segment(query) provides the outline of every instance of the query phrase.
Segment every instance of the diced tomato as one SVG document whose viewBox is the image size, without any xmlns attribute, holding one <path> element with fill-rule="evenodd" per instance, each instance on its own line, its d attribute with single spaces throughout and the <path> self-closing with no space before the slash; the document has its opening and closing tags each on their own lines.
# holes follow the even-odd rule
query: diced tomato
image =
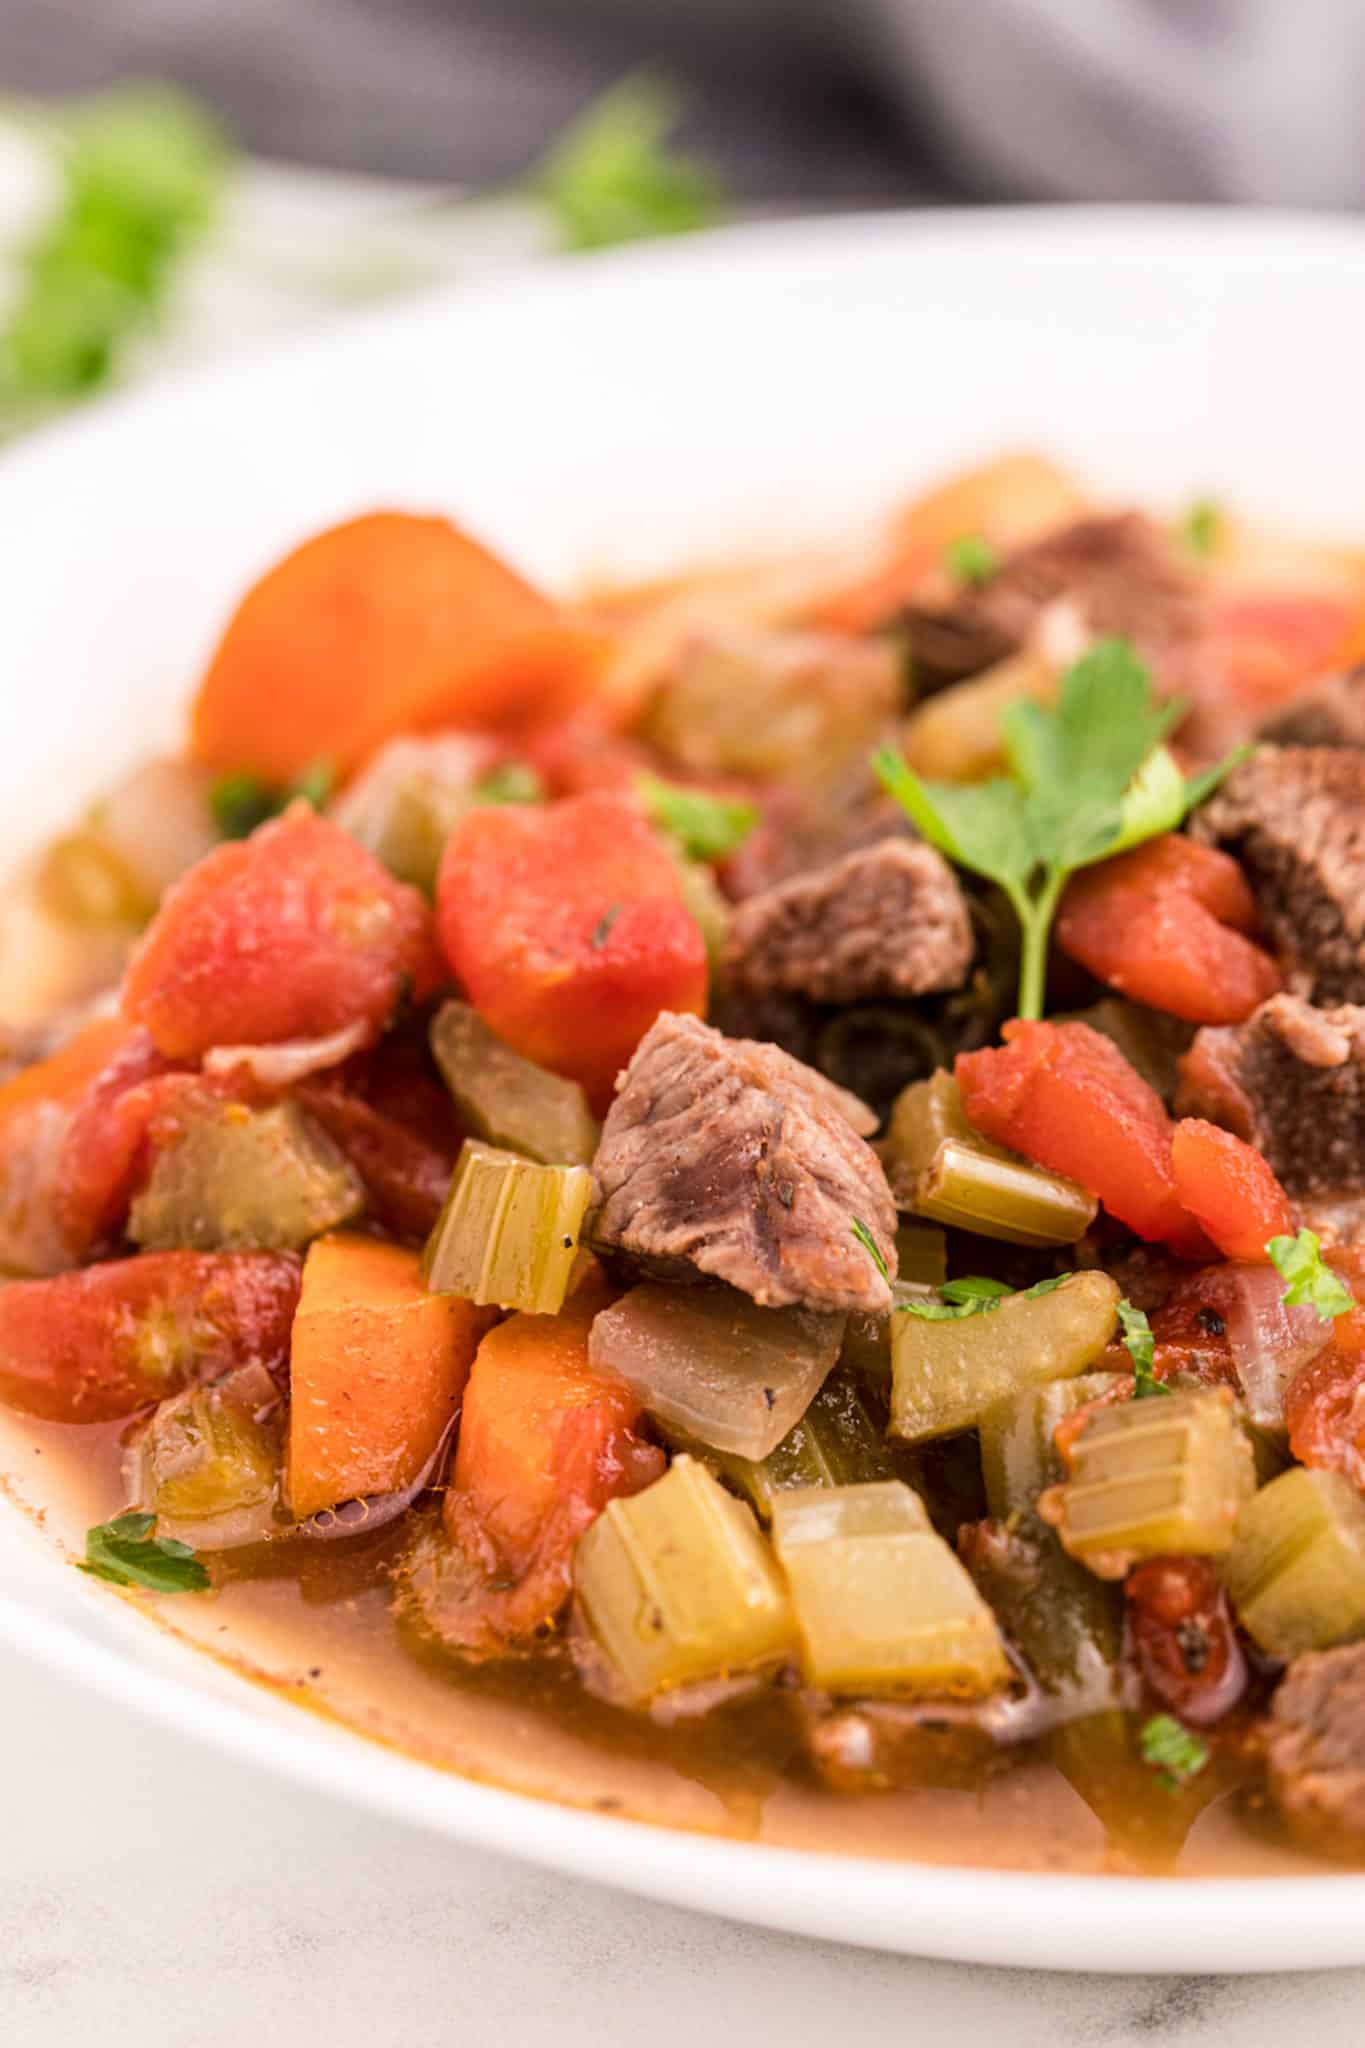
<svg viewBox="0 0 1365 2048">
<path fill-rule="evenodd" d="M 557 798 L 602 790 L 632 792 L 641 773 L 658 772 L 658 758 L 642 743 L 614 731 L 605 715 L 586 711 L 575 718 L 528 735 L 515 751 L 540 775 L 548 792 Z"/>
<path fill-rule="evenodd" d="M 1266 1263 L 1268 1240 L 1294 1231 L 1293 1211 L 1289 1199 L 1267 1161 L 1253 1146 L 1229 1132 L 1200 1119 L 1185 1119 L 1176 1124 L 1172 1141 L 1172 1160 L 1177 1192 L 1184 1207 L 1195 1217 L 1216 1246 L 1229 1259 Z"/>
<path fill-rule="evenodd" d="M 1004 1046 L 958 1055 L 955 1067 L 967 1118 L 985 1135 L 1049 1169 L 1072 1178 L 1098 1197 L 1106 1209 L 1142 1238 L 1164 1242 L 1186 1258 L 1209 1257 L 1209 1240 L 1179 1202 L 1171 1160 L 1171 1122 L 1160 1099 L 1111 1041 L 1081 1022 L 1052 1023 L 1016 1019 L 1004 1025 Z"/>
<path fill-rule="evenodd" d="M 172 888 L 133 958 L 124 989 L 124 1014 L 147 1028 L 159 1050 L 171 1058 L 194 1057 L 213 1047 L 322 1038 L 360 1023 L 380 1033 L 406 991 L 420 999 L 439 986 L 442 976 L 429 909 L 417 891 L 395 881 L 364 848 L 302 802 L 246 840 L 217 847 Z"/>
<path fill-rule="evenodd" d="M 397 1237 L 416 1241 L 425 1239 L 435 1224 L 448 1191 L 455 1154 L 429 1142 L 416 1131 L 388 1115 L 328 1076 L 298 1086 L 295 1098 L 333 1138 L 365 1182 L 376 1218 Z"/>
<path fill-rule="evenodd" d="M 1285 1415 L 1293 1457 L 1308 1467 L 1344 1471 L 1358 1487 L 1365 1488 L 1365 1350 L 1340 1348 L 1335 1342 L 1298 1372 L 1285 1394 Z"/>
<path fill-rule="evenodd" d="M 1216 1264 L 1189 1273 L 1151 1317 L 1154 1345 L 1154 1374 L 1163 1380 L 1177 1373 L 1191 1375 L 1210 1385 L 1225 1383 L 1239 1390 L 1239 1380 L 1229 1335 L 1229 1320 L 1241 1299 L 1237 1273 L 1227 1264 Z"/>
<path fill-rule="evenodd" d="M 1203 1025 L 1241 1022 L 1283 985 L 1270 955 L 1243 934 L 1255 927 L 1255 906 L 1240 868 L 1232 857 L 1174 834 L 1162 836 L 1114 860 L 1080 872 L 1068 885 L 1057 919 L 1056 937 L 1063 952 L 1120 992 L 1152 1007 Z"/>
<path fill-rule="evenodd" d="M 446 846 L 437 892 L 440 929 L 451 968 L 490 1028 L 529 1059 L 581 1082 L 600 1111 L 608 1104 L 616 1076 L 660 1011 L 704 1012 L 707 988 L 706 949 L 698 923 L 684 904 L 674 861 L 633 803 L 621 795 L 590 794 L 542 806 L 476 810 L 457 824 Z"/>
<path fill-rule="evenodd" d="M 107 1073 L 131 1057 L 134 1068 L 149 1040 L 119 1017 L 94 1022 L 53 1055 L 26 1068 L 0 1088 L 0 1265 L 20 1274 L 57 1273 L 87 1254 L 94 1238 L 84 1230 L 69 1231 L 60 1212 L 59 1185 L 69 1138 L 82 1104 Z"/>
<path fill-rule="evenodd" d="M 1129 1573 L 1124 1586 L 1133 1648 L 1145 1683 L 1161 1702 L 1184 1721 L 1206 1727 L 1233 1709 L 1245 1690 L 1248 1674 L 1225 1593 L 1213 1565 L 1206 1559 L 1187 1555 L 1148 1559 Z"/>
<path fill-rule="evenodd" d="M 24 1412 L 65 1423 L 118 1419 L 191 1383 L 206 1380 L 255 1360 L 274 1370 L 285 1362 L 300 1283 L 300 1263 L 294 1255 L 267 1253 L 205 1254 L 177 1252 L 147 1254 L 41 1280 L 20 1281 L 0 1290 L 0 1400 Z"/>
<path fill-rule="evenodd" d="M 176 1068 L 158 1052 L 147 1031 L 137 1028 L 129 1034 L 119 1052 L 87 1090 L 73 1112 L 58 1160 L 54 1191 L 54 1213 L 75 1259 L 85 1259 L 117 1238 L 146 1161 L 149 1130 L 153 1117 L 186 1085 L 204 1085 Z"/>
<path fill-rule="evenodd" d="M 1249 713 L 1261 716 L 1337 665 L 1346 641 L 1359 616 L 1359 604 L 1330 593 L 1264 591 L 1225 594 L 1213 601 L 1205 653 L 1214 688 Z"/>
</svg>

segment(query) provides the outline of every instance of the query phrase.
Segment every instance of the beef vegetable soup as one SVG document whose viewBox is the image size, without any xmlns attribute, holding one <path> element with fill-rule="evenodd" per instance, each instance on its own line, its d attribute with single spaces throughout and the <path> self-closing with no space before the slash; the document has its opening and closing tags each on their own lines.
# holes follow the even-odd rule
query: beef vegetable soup
<svg viewBox="0 0 1365 2048">
<path fill-rule="evenodd" d="M 1011 455 L 922 496 L 860 546 L 557 604 L 444 520 L 380 512 L 317 535 L 246 593 L 195 693 L 184 754 L 139 767 L 34 858 L 0 903 L 0 1467 L 80 1567 L 211 1651 L 431 1763 L 604 1810 L 783 1842 L 1036 1868 L 1265 1871 L 1365 1862 L 1365 677 L 1365 558 L 1252 530 L 1209 503 L 1176 520 L 1099 504 L 1041 458 Z"/>
</svg>

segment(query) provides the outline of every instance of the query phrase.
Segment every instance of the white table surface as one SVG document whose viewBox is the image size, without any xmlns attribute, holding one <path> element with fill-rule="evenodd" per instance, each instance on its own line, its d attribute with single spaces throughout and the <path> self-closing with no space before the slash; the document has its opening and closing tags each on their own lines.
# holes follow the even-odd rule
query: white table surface
<svg viewBox="0 0 1365 2048">
<path fill-rule="evenodd" d="M 614 2048 L 617 2043 L 686 2048 L 725 2036 L 745 2048 L 776 2042 L 970 2048 L 1284 2048 L 1287 2040 L 1354 2048 L 1365 2038 L 1365 1971 L 1296 1979 L 1143 1980 L 1033 1975 L 923 1963 L 775 1936 L 652 1905 L 456 1848 L 286 1786 L 132 1718 L 21 1662 L 0 1643 L 0 2048 L 386 2048 L 406 2040 L 471 2048 Z M 200 270 L 179 324 L 148 366 L 204 355 L 316 317 L 343 298 L 368 295 L 382 272 L 406 285 L 525 255 L 538 239 L 534 222 L 414 215 L 411 192 L 365 182 L 254 173 L 239 195 L 230 232 Z M 0 228 L 13 226 L 33 201 L 26 163 L 0 154 Z M 310 273 L 280 259 L 303 246 L 314 251 Z"/>
</svg>

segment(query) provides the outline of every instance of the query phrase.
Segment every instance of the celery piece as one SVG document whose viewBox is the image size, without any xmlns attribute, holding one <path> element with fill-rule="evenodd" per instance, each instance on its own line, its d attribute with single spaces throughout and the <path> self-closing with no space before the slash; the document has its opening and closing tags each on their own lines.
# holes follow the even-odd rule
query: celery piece
<svg viewBox="0 0 1365 2048">
<path fill-rule="evenodd" d="M 675 1458 L 666 1475 L 634 1496 L 612 1500 L 579 1541 L 574 1566 L 575 1587 L 583 1615 L 632 1702 L 639 1703 L 677 1685 L 753 1670 L 783 1660 L 794 1648 L 793 1617 L 784 1580 L 749 1508 L 731 1496 L 702 1464 L 685 1455 Z"/>
<path fill-rule="evenodd" d="M 423 1260 L 424 1283 L 431 1292 L 455 1295 L 473 1302 L 553 1315 L 563 1306 L 579 1245 L 580 1227 L 591 1195 L 592 1177 L 587 1167 L 537 1164 L 516 1154 L 467 1139 L 463 1145 L 446 1203 L 428 1241 Z"/>
<path fill-rule="evenodd" d="M 940 1227 L 929 1224 L 901 1222 L 896 1231 L 897 1263 L 898 1279 L 907 1285 L 931 1289 L 939 1288 L 947 1278 L 947 1233 Z"/>
<path fill-rule="evenodd" d="M 85 928 L 137 930 L 149 920 L 157 904 L 121 852 L 98 830 L 88 826 L 55 838 L 42 855 L 36 878 L 39 895 L 49 912 L 63 922 Z"/>
<path fill-rule="evenodd" d="M 749 1501 L 762 1520 L 770 1521 L 776 1495 L 796 1488 L 833 1487 L 894 1477 L 896 1469 L 885 1441 L 883 1423 L 856 1377 L 846 1372 L 835 1372 L 824 1382 L 799 1422 L 760 1460 L 718 1452 L 664 1423 L 664 1433 L 672 1445 L 696 1456 Z"/>
<path fill-rule="evenodd" d="M 1270 1655 L 1286 1662 L 1306 1650 L 1326 1648 L 1365 1635 L 1365 1498 L 1343 1472 L 1295 1466 L 1264 1486 L 1243 1508 L 1237 1522 L 1232 1547 L 1223 1564 L 1223 1576 L 1239 1618 L 1257 1644 Z"/>
<path fill-rule="evenodd" d="M 1033 1510 L 1041 1493 L 1065 1474 L 1053 1440 L 1057 1424 L 1074 1410 L 1111 1392 L 1124 1376 L 1105 1373 L 1092 1373 L 1027 1389 L 992 1405 L 980 1417 L 979 1436 L 982 1469 L 990 1515 L 1001 1520 Z"/>
<path fill-rule="evenodd" d="M 891 1284 L 892 1308 L 888 1314 L 853 1312 L 848 1317 L 841 1357 L 847 1366 L 885 1393 L 889 1386 L 892 1368 L 892 1338 L 899 1321 L 898 1313 L 906 1304 L 933 1299 L 933 1290 L 919 1283 L 907 1283 L 899 1278 Z"/>
<path fill-rule="evenodd" d="M 1075 1378 L 1099 1357 L 1115 1332 L 1119 1288 L 1109 1276 L 1090 1270 L 1071 1274 L 1046 1293 L 1006 1295 L 989 1311 L 959 1319 L 929 1322 L 903 1309 L 893 1313 L 891 1434 L 909 1442 L 976 1427 L 988 1409 L 1008 1396 L 1051 1381 Z"/>
<path fill-rule="evenodd" d="M 892 1480 L 831 1489 L 811 1488 L 780 1493 L 773 1502 L 773 1541 L 790 1586 L 801 1641 L 803 1670 L 810 1682 L 834 1692 L 980 1696 L 1007 1685 L 1012 1675 L 995 1619 L 950 1546 L 931 1529 L 925 1507 L 908 1485 Z"/>
<path fill-rule="evenodd" d="M 1075 1183 L 1041 1169 L 980 1136 L 966 1120 L 956 1081 L 943 1069 L 927 1080 L 910 1084 L 895 1101 L 882 1150 L 888 1176 L 899 1206 L 943 1223 L 1005 1241 L 1040 1246 L 1076 1242 L 1093 1223 L 1098 1207 L 1096 1199 Z"/>
<path fill-rule="evenodd" d="M 728 902 L 722 893 L 711 868 L 673 849 L 684 905 L 691 913 L 701 931 L 713 989 L 718 985 L 728 938 L 731 912 Z"/>
<path fill-rule="evenodd" d="M 197 1550 L 234 1548 L 267 1540 L 284 1526 L 278 1515 L 282 1453 L 282 1401 L 267 1368 L 254 1363 L 236 1370 L 211 1385 L 192 1387 L 161 1402 L 125 1452 L 124 1475 L 131 1505 L 156 1516 L 159 1534 L 189 1542 Z"/>
<path fill-rule="evenodd" d="M 600 1131 L 581 1086 L 531 1063 L 494 1035 L 469 1005 L 453 1000 L 442 1005 L 430 1029 L 432 1051 L 463 1123 L 479 1138 L 547 1164 L 589 1165 L 595 1152 Z"/>
<path fill-rule="evenodd" d="M 754 1460 L 765 1458 L 801 1418 L 836 1361 L 844 1332 L 844 1317 L 791 1308 L 762 1308 L 737 1290 L 719 1286 L 691 1287 L 643 1284 L 595 1317 L 588 1341 L 592 1368 L 625 1380 L 656 1420 L 683 1431 L 715 1450 Z"/>
<path fill-rule="evenodd" d="M 1097 1409 L 1087 1422 L 1071 1453 L 1071 1476 L 1056 1492 L 1059 1534 L 1068 1551 L 1103 1576 L 1119 1576 L 1134 1559 L 1166 1553 L 1218 1555 L 1230 1549 L 1239 1511 L 1255 1489 L 1252 1451 L 1228 1389 L 1206 1388 L 1161 1399 L 1127 1402 Z"/>
<path fill-rule="evenodd" d="M 364 1184 L 329 1136 L 293 1102 L 283 1102 L 259 1111 L 233 1103 L 209 1105 L 189 1118 L 178 1136 L 158 1155 L 146 1185 L 133 1204 L 127 1231 L 143 1250 L 293 1250 L 357 1217 L 366 1206 Z"/>
<path fill-rule="evenodd" d="M 332 807 L 331 816 L 398 878 L 433 896 L 444 844 L 454 826 L 476 800 L 472 789 L 485 753 L 479 743 L 459 734 L 432 738 L 399 737 L 386 745 Z"/>
</svg>

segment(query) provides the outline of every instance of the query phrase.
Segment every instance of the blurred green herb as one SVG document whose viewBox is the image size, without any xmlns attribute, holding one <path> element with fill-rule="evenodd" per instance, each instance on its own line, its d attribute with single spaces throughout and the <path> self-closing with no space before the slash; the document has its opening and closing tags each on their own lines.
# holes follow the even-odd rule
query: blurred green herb
<svg viewBox="0 0 1365 2048">
<path fill-rule="evenodd" d="M 34 109 L 26 125 L 51 147 L 61 187 L 54 209 L 18 255 L 16 292 L 0 333 L 0 406 L 5 424 L 22 424 L 100 387 L 117 371 L 129 346 L 157 325 L 165 310 L 182 258 L 209 229 L 219 205 L 232 156 L 222 131 L 196 103 L 169 87 L 131 83 L 56 112 Z"/>
<path fill-rule="evenodd" d="M 533 804 L 544 801 L 546 793 L 542 778 L 529 764 L 509 759 L 493 767 L 472 786 L 471 794 L 475 802 L 488 805 Z"/>
<path fill-rule="evenodd" d="M 1117 1308 L 1122 1334 L 1122 1340 L 1134 1363 L 1134 1399 L 1170 1395 L 1172 1390 L 1155 1375 L 1155 1340 L 1147 1314 L 1123 1297 Z"/>
<path fill-rule="evenodd" d="M 1281 1298 L 1287 1306 L 1309 1305 L 1314 1308 L 1320 1320 L 1326 1322 L 1350 1312 L 1355 1306 L 1354 1296 L 1323 1258 L 1319 1236 L 1310 1229 L 1302 1228 L 1294 1236 L 1280 1235 L 1268 1241 L 1266 1251 L 1272 1263 L 1287 1284 Z"/>
<path fill-rule="evenodd" d="M 319 760 L 309 765 L 294 782 L 284 787 L 270 784 L 250 771 L 234 771 L 221 776 L 209 789 L 209 804 L 222 836 L 229 839 L 244 839 L 270 819 L 276 817 L 294 800 L 303 800 L 321 812 L 335 789 L 336 773 L 331 762 Z"/>
<path fill-rule="evenodd" d="M 1001 1282 L 986 1277 L 972 1276 L 946 1282 L 937 1290 L 938 1298 L 930 1301 L 917 1300 L 898 1304 L 898 1311 L 920 1320 L 933 1321 L 959 1320 L 996 1310 L 1005 1299 L 1031 1300 L 1052 1292 L 1061 1287 L 1068 1275 L 1063 1274 L 1046 1278 L 1017 1293 Z"/>
<path fill-rule="evenodd" d="M 638 793 L 653 824 L 677 840 L 687 858 L 712 864 L 725 859 L 736 850 L 758 823 L 758 808 L 748 800 L 727 798 L 708 791 L 670 782 L 651 774 L 642 774 L 637 781 Z"/>
<path fill-rule="evenodd" d="M 994 546 L 979 534 L 965 534 L 952 541 L 945 550 L 945 565 L 948 571 L 957 581 L 974 586 L 984 585 L 998 572 L 1001 558 Z"/>
<path fill-rule="evenodd" d="M 545 203 L 566 249 L 582 250 L 691 231 L 714 224 L 726 212 L 721 186 L 711 170 L 670 144 L 681 113 L 681 102 L 668 83 L 650 73 L 626 77 L 594 102 L 559 137 L 526 177 L 525 188 Z"/>
<path fill-rule="evenodd" d="M 1222 509 L 1216 501 L 1202 497 L 1190 505 L 1181 522 L 1180 533 L 1185 546 L 1193 554 L 1205 559 L 1216 551 L 1221 537 L 1224 517 Z"/>
<path fill-rule="evenodd" d="M 1209 1748 L 1179 1721 L 1169 1714 L 1159 1714 L 1146 1721 L 1139 1732 L 1139 1744 L 1144 1761 L 1157 1771 L 1159 1783 L 1167 1790 L 1176 1791 L 1207 1766 L 1210 1756 Z"/>
</svg>

